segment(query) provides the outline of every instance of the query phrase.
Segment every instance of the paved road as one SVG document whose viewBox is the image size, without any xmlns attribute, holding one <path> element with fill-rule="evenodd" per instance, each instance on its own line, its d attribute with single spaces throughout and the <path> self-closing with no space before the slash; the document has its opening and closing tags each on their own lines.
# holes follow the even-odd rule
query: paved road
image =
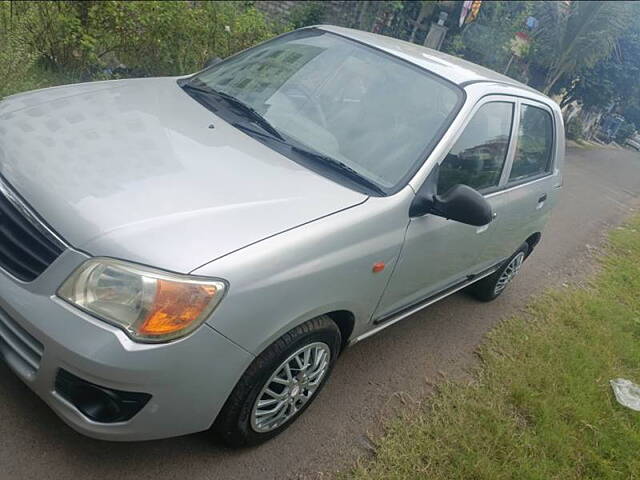
<svg viewBox="0 0 640 480">
<path fill-rule="evenodd" d="M 47 407 L 4 367 L 0 365 L 0 479 L 46 478 L 51 479 L 146 478 L 158 480 L 168 478 L 194 479 L 313 478 L 350 464 L 355 456 L 367 453 L 368 435 L 379 431 L 382 418 L 411 399 L 423 396 L 430 391 L 430 383 L 443 375 L 450 377 L 459 375 L 474 362 L 473 352 L 485 333 L 501 319 L 517 311 L 529 296 L 549 286 L 558 286 L 584 277 L 594 263 L 590 261 L 606 230 L 623 220 L 640 198 L 640 154 L 614 150 L 571 151 L 568 158 L 563 196 L 538 248 L 508 291 L 493 304 L 479 304 L 463 294 L 458 294 L 389 328 L 383 333 L 357 345 L 343 355 L 330 382 L 317 401 L 298 422 L 280 437 L 258 448 L 238 452 L 227 450 L 213 444 L 202 434 L 160 441 L 130 444 L 105 443 L 84 438 L 65 426 Z"/>
</svg>

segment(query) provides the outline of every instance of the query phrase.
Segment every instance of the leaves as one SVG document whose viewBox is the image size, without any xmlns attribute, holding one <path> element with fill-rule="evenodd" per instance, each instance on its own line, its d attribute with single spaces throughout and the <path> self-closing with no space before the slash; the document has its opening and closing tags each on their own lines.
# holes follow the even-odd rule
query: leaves
<svg viewBox="0 0 640 480">
<path fill-rule="evenodd" d="M 0 44 L 3 48 L 0 48 L 0 98 L 5 94 L 11 84 L 18 81 L 26 75 L 26 73 L 35 61 L 35 55 L 30 51 L 29 46 L 25 39 L 25 33 L 27 30 L 27 19 L 23 17 L 19 17 L 8 2 L 2 2 L 0 5 Z"/>
<path fill-rule="evenodd" d="M 130 76 L 177 75 L 196 71 L 211 57 L 225 57 L 289 29 L 291 25 L 274 25 L 249 1 L 74 1 L 0 1 L 0 96 L 12 91 L 40 86 L 40 80 L 24 84 L 27 79 L 45 74 L 67 81 Z M 443 46 L 446 51 L 501 72 L 505 71 L 511 57 L 510 43 L 517 31 L 526 30 L 525 21 L 530 14 L 539 20 L 529 51 L 521 60 L 512 62 L 508 74 L 551 93 L 566 93 L 565 104 L 575 100 L 588 109 L 606 109 L 615 101 L 635 125 L 640 125 L 640 26 L 640 2 L 608 1 L 484 2 L 476 22 L 459 29 L 454 25 L 461 2 L 418 2 L 393 0 L 381 2 L 363 2 L 345 7 L 345 23 L 420 42 L 417 38 L 416 18 L 434 20 L 440 8 L 449 11 L 451 28 Z M 323 1 L 302 2 L 292 9 L 289 23 L 300 25 L 320 22 L 329 10 Z M 630 33 L 629 26 L 633 21 L 637 25 Z"/>
<path fill-rule="evenodd" d="M 531 13 L 533 2 L 510 2 L 499 1 L 495 2 L 483 2 L 477 21 L 463 27 L 461 33 L 448 36 L 445 40 L 445 51 L 500 72 L 504 71 L 511 56 L 510 44 L 515 37 L 515 33 L 523 29 L 525 20 Z M 449 18 L 457 18 L 456 14 Z M 454 32 L 458 26 L 453 26 Z"/>
<path fill-rule="evenodd" d="M 0 34 L 0 43 L 9 47 L 0 52 L 1 68 L 16 72 L 11 78 L 18 78 L 26 72 L 9 65 L 26 65 L 25 59 L 31 59 L 50 72 L 64 72 L 67 76 L 82 80 L 99 78 L 115 71 L 125 75 L 147 76 L 152 75 L 179 75 L 199 70 L 208 59 L 215 56 L 224 57 L 267 39 L 280 32 L 283 28 L 271 24 L 248 2 L 153 1 L 137 2 L 108 0 L 104 1 L 70 1 L 12 2 L 0 0 L 0 21 L 12 21 L 12 29 L 3 28 Z"/>
<path fill-rule="evenodd" d="M 539 56 L 538 62 L 546 65 L 548 72 L 544 87 L 545 94 L 550 92 L 563 75 L 571 76 L 579 71 L 592 67 L 600 60 L 607 57 L 615 48 L 617 40 L 632 21 L 631 11 L 632 7 L 631 2 L 615 1 L 575 1 L 573 2 L 539 2 L 537 14 L 540 20 L 540 28 L 535 40 L 539 47 L 536 51 Z"/>
</svg>

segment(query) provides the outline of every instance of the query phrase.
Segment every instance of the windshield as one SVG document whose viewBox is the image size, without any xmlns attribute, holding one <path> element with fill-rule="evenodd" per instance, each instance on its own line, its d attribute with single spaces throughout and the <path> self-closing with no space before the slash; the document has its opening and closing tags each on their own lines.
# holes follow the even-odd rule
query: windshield
<svg viewBox="0 0 640 480">
<path fill-rule="evenodd" d="M 286 35 L 246 51 L 196 75 L 189 82 L 232 96 L 259 114 L 283 137 L 342 164 L 388 193 L 401 185 L 417 169 L 457 112 L 462 100 L 461 90 L 454 85 L 402 60 L 334 34 L 313 29 Z"/>
</svg>

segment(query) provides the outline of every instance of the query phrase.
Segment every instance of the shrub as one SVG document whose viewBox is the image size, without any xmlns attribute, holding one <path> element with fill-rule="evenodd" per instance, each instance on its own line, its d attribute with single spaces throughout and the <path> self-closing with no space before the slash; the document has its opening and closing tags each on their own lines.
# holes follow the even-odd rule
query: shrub
<svg viewBox="0 0 640 480">
<path fill-rule="evenodd" d="M 566 130 L 566 134 L 567 138 L 576 141 L 582 139 L 584 135 L 584 126 L 581 120 L 574 115 L 567 123 Z"/>
<path fill-rule="evenodd" d="M 627 137 L 628 138 L 635 133 L 636 129 L 635 125 L 631 122 L 625 121 L 620 127 L 616 133 L 615 139 L 617 143 L 622 144 L 626 141 Z"/>
<path fill-rule="evenodd" d="M 322 23 L 324 21 L 326 9 L 326 5 L 321 1 L 307 1 L 299 4 L 292 8 L 289 14 L 289 20 L 295 29 Z"/>
<path fill-rule="evenodd" d="M 0 45 L 3 45 L 0 49 L 0 98 L 8 94 L 12 93 L 19 88 L 17 85 L 20 81 L 24 81 L 27 76 L 27 73 L 35 61 L 35 55 L 30 50 L 25 38 L 26 28 L 26 19 L 18 17 L 13 10 L 12 5 L 6 2 L 0 2 Z"/>
<path fill-rule="evenodd" d="M 3 21 L 0 42 L 4 46 L 0 53 L 0 72 L 11 72 L 11 78 L 23 78 L 34 60 L 41 70 L 56 74 L 63 73 L 66 78 L 87 80 L 112 77 L 115 70 L 121 76 L 179 75 L 195 71 L 201 68 L 206 60 L 214 56 L 224 57 L 271 37 L 287 27 L 270 25 L 261 13 L 248 2 L 153 1 L 135 2 L 110 0 L 106 1 L 75 1 L 7 2 L 0 0 L 0 21 Z"/>
<path fill-rule="evenodd" d="M 129 67 L 138 70 L 146 75 L 177 75 L 199 70 L 206 60 L 214 56 L 225 57 L 278 34 L 276 27 L 268 24 L 260 12 L 239 2 L 210 2 L 154 1 L 150 2 L 109 2 L 101 8 L 107 11 L 102 15 L 114 34 L 111 51 L 116 58 Z"/>
</svg>

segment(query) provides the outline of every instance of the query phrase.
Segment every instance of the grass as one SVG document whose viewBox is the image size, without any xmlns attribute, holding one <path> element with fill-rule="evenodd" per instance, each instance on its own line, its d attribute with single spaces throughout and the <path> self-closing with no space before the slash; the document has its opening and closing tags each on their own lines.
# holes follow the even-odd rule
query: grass
<svg viewBox="0 0 640 480">
<path fill-rule="evenodd" d="M 447 383 L 417 411 L 390 421 L 385 434 L 377 443 L 374 459 L 361 461 L 354 470 L 341 476 L 351 479 L 585 479 L 640 479 L 640 414 L 616 403 L 609 384 L 610 379 L 621 377 L 640 383 L 640 217 L 613 232 L 602 261 L 602 269 L 588 288 L 577 288 L 547 293 L 531 305 L 527 314 L 507 320 L 494 330 L 479 351 L 481 362 L 470 384 Z"/>
</svg>

